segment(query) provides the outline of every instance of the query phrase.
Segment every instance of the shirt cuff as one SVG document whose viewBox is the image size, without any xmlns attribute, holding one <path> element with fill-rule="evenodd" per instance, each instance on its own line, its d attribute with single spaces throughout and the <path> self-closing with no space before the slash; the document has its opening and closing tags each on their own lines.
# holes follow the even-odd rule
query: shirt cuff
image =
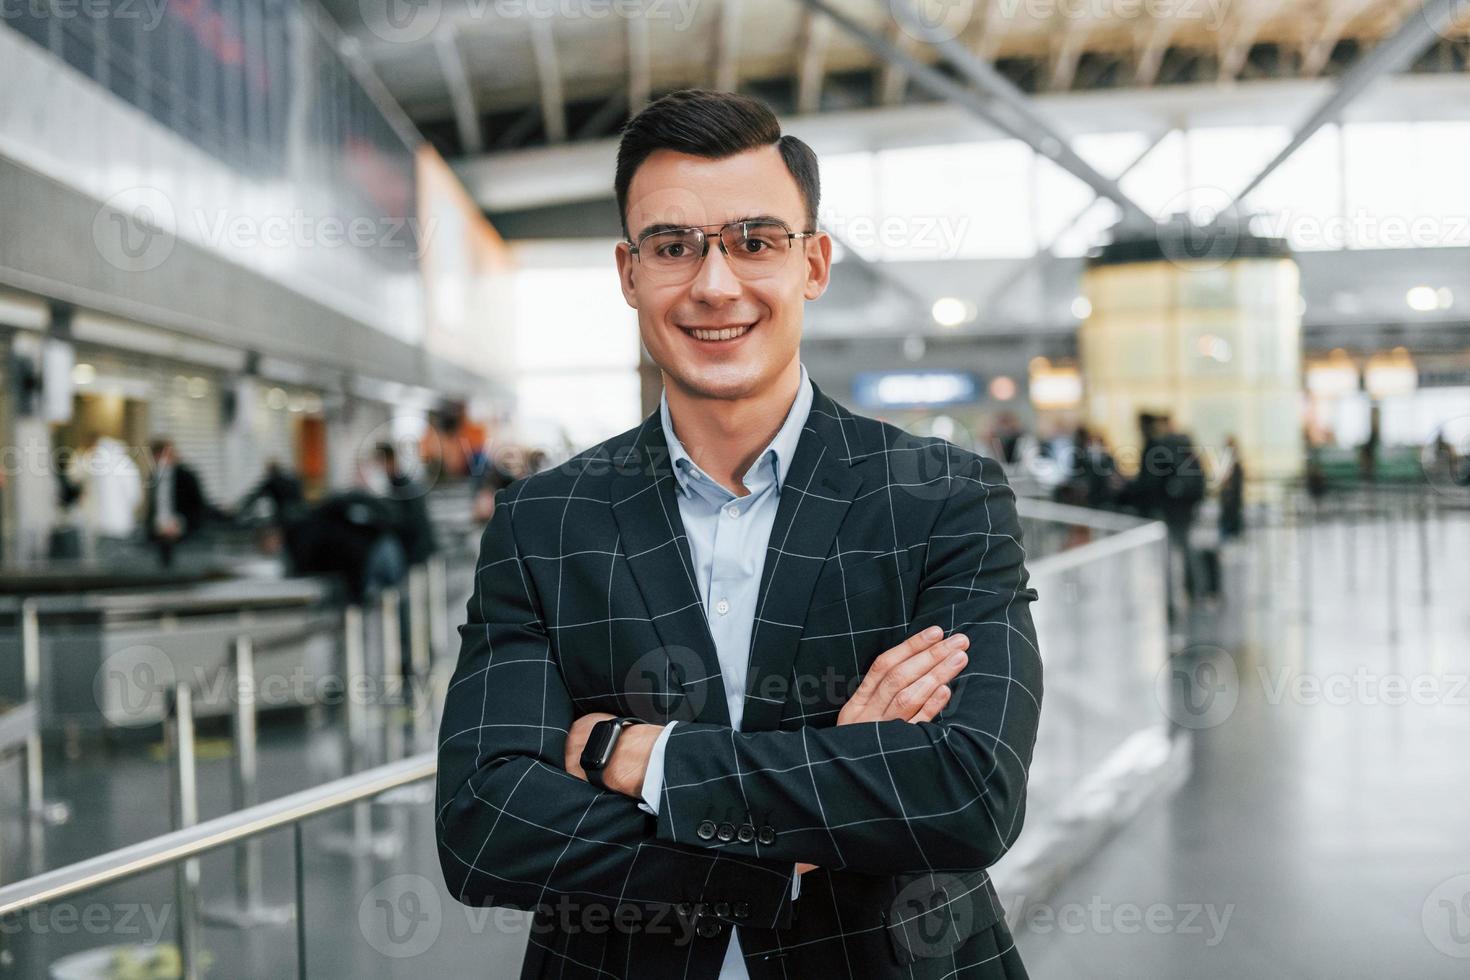
<svg viewBox="0 0 1470 980">
<path fill-rule="evenodd" d="M 664 759 L 667 741 L 676 722 L 670 722 L 664 726 L 651 749 L 641 790 L 642 802 L 638 804 L 639 808 L 655 816 L 658 814 L 659 798 L 663 783 Z"/>
<path fill-rule="evenodd" d="M 791 895 L 793 901 L 799 897 L 802 876 L 798 868 L 793 878 L 792 897 Z"/>
</svg>

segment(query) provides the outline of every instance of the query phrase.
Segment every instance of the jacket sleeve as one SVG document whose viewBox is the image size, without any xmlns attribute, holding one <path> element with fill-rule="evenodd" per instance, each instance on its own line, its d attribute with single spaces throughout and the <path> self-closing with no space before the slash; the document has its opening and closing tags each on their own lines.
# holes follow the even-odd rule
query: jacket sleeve
<svg viewBox="0 0 1470 980">
<path fill-rule="evenodd" d="M 600 789 L 564 771 L 564 746 L 575 712 L 533 585 L 516 542 L 511 520 L 522 484 L 502 491 L 483 538 L 457 666 L 448 688 L 439 737 L 436 814 L 438 853 L 448 889 L 463 904 L 531 909 L 567 902 L 580 906 L 634 906 L 649 912 L 687 902 L 720 907 L 715 917 L 770 929 L 790 925 L 792 864 L 717 852 L 656 838 L 654 820 L 632 798 Z"/>
<path fill-rule="evenodd" d="M 900 720 L 782 731 L 742 732 L 708 724 L 680 723 L 668 739 L 657 835 L 666 842 L 716 847 L 720 852 L 816 863 L 820 867 L 878 874 L 989 867 L 1015 841 L 1023 822 L 1027 771 L 1035 742 L 1042 691 L 1041 665 L 1029 604 L 1037 595 L 1029 586 L 1014 495 L 996 461 L 971 456 L 967 467 L 954 475 L 931 534 L 909 634 L 935 624 L 970 636 L 969 662 L 952 684 L 953 697 L 933 722 L 913 724 Z M 727 810 L 768 813 L 775 839 L 770 844 L 710 841 L 697 833 L 700 814 Z"/>
</svg>

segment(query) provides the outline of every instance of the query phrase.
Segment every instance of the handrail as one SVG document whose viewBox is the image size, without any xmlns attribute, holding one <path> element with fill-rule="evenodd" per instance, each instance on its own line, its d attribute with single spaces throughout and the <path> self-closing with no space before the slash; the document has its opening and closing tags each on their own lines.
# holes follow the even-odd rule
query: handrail
<svg viewBox="0 0 1470 980">
<path fill-rule="evenodd" d="M 375 796 L 389 790 L 433 777 L 437 767 L 437 753 L 427 752 L 368 770 L 68 865 L 0 888 L 0 917 L 142 873 L 145 873 Z"/>
<path fill-rule="evenodd" d="M 1085 543 L 1054 554 L 1044 555 L 1029 562 L 1029 570 L 1032 576 L 1057 573 L 1099 560 L 1166 537 L 1166 526 L 1160 521 L 1148 521 L 1107 537 Z"/>
<path fill-rule="evenodd" d="M 1039 498 L 1019 496 L 1017 500 L 1017 509 L 1019 516 L 1029 518 L 1082 526 L 1104 531 L 1117 532 L 1132 530 L 1150 523 L 1148 519 L 1118 512 L 1059 503 Z"/>
</svg>

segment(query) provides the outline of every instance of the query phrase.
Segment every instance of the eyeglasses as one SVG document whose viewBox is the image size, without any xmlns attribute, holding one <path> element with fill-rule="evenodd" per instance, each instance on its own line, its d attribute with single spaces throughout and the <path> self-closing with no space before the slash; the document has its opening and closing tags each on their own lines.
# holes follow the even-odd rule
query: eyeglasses
<svg viewBox="0 0 1470 980">
<path fill-rule="evenodd" d="M 816 236 L 816 231 L 793 232 L 784 222 L 772 219 L 734 221 L 719 226 L 716 238 L 734 273 L 745 280 L 769 275 L 780 268 L 792 250 L 791 241 Z M 663 230 L 644 235 L 636 244 L 629 242 L 630 249 L 643 270 L 662 283 L 684 282 L 693 278 L 708 252 L 710 237 L 704 229 L 718 226 L 710 225 Z"/>
</svg>

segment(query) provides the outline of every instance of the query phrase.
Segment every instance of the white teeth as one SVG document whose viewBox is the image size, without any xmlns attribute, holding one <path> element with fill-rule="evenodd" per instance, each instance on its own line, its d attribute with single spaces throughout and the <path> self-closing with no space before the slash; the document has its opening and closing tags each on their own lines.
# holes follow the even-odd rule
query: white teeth
<svg viewBox="0 0 1470 980">
<path fill-rule="evenodd" d="M 751 325 L 727 328 L 716 330 L 706 330 L 690 329 L 689 332 L 697 339 L 705 341 L 727 340 L 736 338 L 751 330 Z"/>
</svg>

